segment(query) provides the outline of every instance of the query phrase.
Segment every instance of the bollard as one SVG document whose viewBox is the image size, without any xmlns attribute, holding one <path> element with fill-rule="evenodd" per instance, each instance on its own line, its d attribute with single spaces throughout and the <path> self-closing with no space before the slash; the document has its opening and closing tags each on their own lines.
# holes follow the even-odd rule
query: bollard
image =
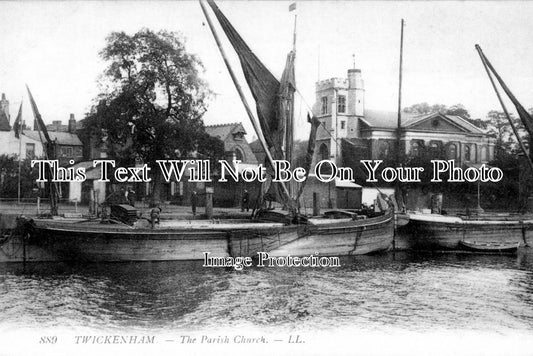
<svg viewBox="0 0 533 356">
<path fill-rule="evenodd" d="M 211 219 L 213 215 L 213 195 L 214 189 L 211 187 L 206 187 L 206 202 L 205 200 L 206 205 L 205 212 L 207 219 Z"/>
<path fill-rule="evenodd" d="M 313 192 L 313 216 L 318 216 L 320 215 L 320 211 L 319 196 L 317 192 Z"/>
</svg>

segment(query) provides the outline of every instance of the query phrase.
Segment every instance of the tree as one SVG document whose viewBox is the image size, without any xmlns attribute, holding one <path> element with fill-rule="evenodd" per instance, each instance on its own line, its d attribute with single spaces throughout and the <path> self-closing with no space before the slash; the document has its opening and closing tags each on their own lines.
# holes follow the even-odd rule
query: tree
<svg viewBox="0 0 533 356">
<path fill-rule="evenodd" d="M 5 198 L 17 198 L 18 192 L 19 175 L 18 166 L 18 157 L 14 155 L 1 154 L 0 157 L 0 197 Z M 21 161 L 20 179 L 22 199 L 32 197 L 32 195 L 35 191 L 37 187 L 36 181 L 37 179 L 37 170 L 31 168 L 30 159 L 26 159 Z"/>
<path fill-rule="evenodd" d="M 463 105 L 459 103 L 449 107 L 443 104 L 436 104 L 430 105 L 424 102 L 412 105 L 403 109 L 403 112 L 412 114 L 419 115 L 434 113 L 441 113 L 446 115 L 450 115 L 459 116 L 470 123 L 479 128 L 484 129 L 488 128 L 488 123 L 486 120 L 476 119 L 472 119 L 467 109 Z"/>
<path fill-rule="evenodd" d="M 113 32 L 107 37 L 105 46 L 100 54 L 109 64 L 100 82 L 103 92 L 95 99 L 98 103 L 93 106 L 86 119 L 85 134 L 96 139 L 101 145 L 105 142 L 109 155 L 117 160 L 120 165 L 132 164 L 139 159 L 150 166 L 153 179 L 152 200 L 157 203 L 160 199 L 160 186 L 163 180 L 155 160 L 188 158 L 194 155 L 215 160 L 222 157 L 224 153 L 223 143 L 219 139 L 208 137 L 201 119 L 206 110 L 206 102 L 210 93 L 205 82 L 201 79 L 199 73 L 203 68 L 199 59 L 186 51 L 183 39 L 177 33 L 164 31 L 154 32 L 146 28 L 131 36 L 123 32 Z"/>
</svg>

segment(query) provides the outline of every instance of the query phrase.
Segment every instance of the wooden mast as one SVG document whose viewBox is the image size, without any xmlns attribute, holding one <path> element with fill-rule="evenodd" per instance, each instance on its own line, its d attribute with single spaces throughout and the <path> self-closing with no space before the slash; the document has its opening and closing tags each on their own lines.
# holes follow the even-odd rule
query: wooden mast
<svg viewBox="0 0 533 356">
<path fill-rule="evenodd" d="M 272 167 L 274 167 L 274 160 L 266 143 L 265 139 L 259 126 L 245 97 L 241 87 L 229 61 L 215 28 L 204 4 L 202 0 L 199 0 L 200 4 L 214 38 L 228 70 L 231 78 L 234 84 L 248 116 L 258 137 L 259 140 Z M 280 182 L 282 188 L 287 197 L 291 198 L 287 187 L 284 182 Z"/>
<path fill-rule="evenodd" d="M 291 92 L 292 89 L 289 86 L 288 92 L 290 96 L 287 98 L 288 110 L 288 120 L 285 120 L 285 158 L 292 166 L 294 162 L 293 156 L 294 154 L 294 132 L 295 128 L 294 105 L 294 92 Z M 296 54 L 297 14 L 295 14 L 294 17 L 293 44 L 292 52 L 293 68 L 294 69 Z M 292 179 L 288 184 L 288 190 L 291 198 L 296 198 L 295 192 L 297 191 L 296 184 Z"/>
<path fill-rule="evenodd" d="M 39 135 L 40 140 L 43 146 L 44 153 L 47 160 L 55 160 L 55 150 L 54 143 L 51 139 L 48 133 L 31 92 L 27 84 L 26 87 L 30 101 L 31 106 L 35 121 L 37 122 L 37 128 Z M 58 216 L 58 209 L 59 201 L 58 190 L 56 184 L 52 179 L 52 167 L 53 166 L 49 165 L 49 173 L 50 175 L 48 179 L 49 184 L 50 196 L 50 208 L 52 216 Z M 45 138 L 45 141 L 41 135 L 41 130 Z"/>
<path fill-rule="evenodd" d="M 402 84 L 403 62 L 403 49 L 404 19 L 401 19 L 401 28 L 400 47 L 399 70 L 399 81 L 397 117 L 396 142 L 396 163 L 399 168 L 401 164 L 402 155 L 401 138 L 401 113 L 402 109 L 401 105 L 402 95 Z M 399 182 L 396 182 L 395 187 L 395 195 L 397 203 L 398 209 L 401 210 L 405 207 L 403 194 L 401 190 Z M 393 240 L 393 248 L 395 245 L 395 240 Z"/>
<path fill-rule="evenodd" d="M 402 83 L 403 59 L 403 43 L 404 23 L 404 19 L 401 19 L 401 28 L 400 49 L 399 72 L 399 80 L 398 103 L 397 127 L 396 147 L 396 160 L 399 167 L 401 157 L 401 115 Z"/>
<path fill-rule="evenodd" d="M 17 115 L 17 120 L 19 120 L 19 134 L 18 132 L 19 138 L 18 160 L 18 191 L 17 198 L 19 205 L 21 201 L 21 163 L 22 159 L 21 154 L 22 141 L 22 137 L 21 137 L 23 132 L 22 125 L 22 111 L 23 99 L 21 99 L 21 104 L 19 110 L 18 117 Z"/>
<path fill-rule="evenodd" d="M 476 43 L 475 47 L 481 59 L 483 65 L 486 71 L 494 90 L 507 119 L 519 144 L 521 150 L 528 159 L 527 159 L 532 172 L 533 172 L 533 163 L 531 157 L 526 149 L 522 140 L 518 133 L 516 128 L 510 117 L 510 115 L 503 101 L 488 67 L 487 59 L 484 55 L 479 45 Z"/>
</svg>

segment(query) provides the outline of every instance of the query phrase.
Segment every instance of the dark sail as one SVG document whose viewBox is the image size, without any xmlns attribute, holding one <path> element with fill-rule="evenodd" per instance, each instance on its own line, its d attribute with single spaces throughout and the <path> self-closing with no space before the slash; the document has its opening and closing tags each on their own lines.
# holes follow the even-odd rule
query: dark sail
<svg viewBox="0 0 533 356">
<path fill-rule="evenodd" d="M 483 56 L 488 66 L 494 75 L 497 79 L 503 89 L 510 99 L 514 105 L 524 126 L 531 137 L 533 137 L 533 119 L 531 116 L 524 108 L 512 93 L 503 80 L 495 70 L 491 63 L 483 53 Z"/>
<path fill-rule="evenodd" d="M 17 116 L 17 117 L 14 123 L 13 128 L 15 135 L 16 138 L 20 138 L 20 136 L 22 133 L 22 102 L 21 102 Z"/>
<path fill-rule="evenodd" d="M 294 138 L 293 134 L 294 128 L 294 104 L 295 82 L 295 71 L 294 66 L 295 56 L 295 52 L 291 51 L 287 56 L 285 68 L 281 80 L 279 88 L 279 103 L 278 105 L 280 121 L 284 124 L 285 139 L 284 140 L 284 158 L 292 164 L 293 162 L 293 144 Z"/>
<path fill-rule="evenodd" d="M 38 125 L 36 129 L 42 132 L 45 138 L 48 145 L 53 145 L 53 143 L 49 135 L 45 125 L 40 114 L 36 104 L 30 90 L 28 86 L 26 85 L 32 109 L 35 119 L 35 120 Z"/>
<path fill-rule="evenodd" d="M 312 161 L 314 154 L 316 143 L 316 135 L 318 128 L 321 124 L 319 120 L 314 116 L 308 115 L 308 121 L 311 125 L 311 129 L 310 131 L 306 154 L 303 167 L 307 173 L 306 178 L 299 186 L 299 187 L 296 199 L 300 197 L 307 181 L 307 177 L 311 168 Z"/>
<path fill-rule="evenodd" d="M 281 152 L 281 156 L 278 157 L 280 149 L 278 152 L 271 150 L 272 155 L 277 159 L 284 159 L 292 165 L 294 164 L 293 157 L 294 140 L 293 131 L 295 80 L 294 66 L 295 52 L 291 51 L 287 56 L 286 64 L 282 75 L 277 94 L 277 114 L 278 129 L 271 133 L 275 140 L 280 143 Z M 281 188 L 278 184 L 271 185 L 267 192 L 277 200 L 285 205 L 292 203 L 296 209 L 296 203 L 293 201 L 297 199 L 295 195 L 296 190 L 294 180 L 287 183 L 290 196 L 287 198 Z"/>
<path fill-rule="evenodd" d="M 46 158 L 49 160 L 54 160 L 56 157 L 55 142 L 51 140 L 51 139 L 44 123 L 38 109 L 30 90 L 28 86 L 26 85 L 31 105 L 35 120 L 37 123 L 37 129 L 42 132 L 47 142 L 43 142 L 41 137 L 41 142 L 46 153 Z M 50 192 L 50 203 L 51 215 L 55 216 L 58 215 L 58 209 L 59 197 L 58 188 L 55 182 L 52 182 L 52 175 L 51 168 L 49 165 L 50 169 L 49 176 L 48 180 Z"/>
<path fill-rule="evenodd" d="M 274 154 L 274 159 L 282 159 L 282 154 L 280 150 L 283 138 L 283 131 L 284 125 L 277 113 L 278 101 L 278 95 L 280 83 L 251 50 L 218 7 L 212 0 L 209 0 L 208 3 L 212 9 L 225 33 L 235 50 L 239 58 L 245 77 L 256 103 L 256 107 L 259 120 L 262 131 L 268 146 Z"/>
<path fill-rule="evenodd" d="M 294 63 L 295 59 L 295 50 L 291 51 L 287 56 L 286 65 L 281 80 L 277 80 L 250 49 L 218 7 L 212 0 L 207 0 L 230 42 L 238 55 L 247 83 L 256 102 L 257 114 L 261 130 L 266 142 L 269 152 L 274 160 L 280 160 L 285 159 L 294 165 L 294 97 L 296 92 Z M 266 199 L 277 201 L 295 212 L 298 205 L 297 201 L 302 192 L 303 186 L 284 189 L 283 184 L 270 184 L 270 180 L 263 185 L 262 191 L 267 195 Z M 308 173 L 314 150 L 316 131 L 317 126 L 313 118 L 312 128 L 304 167 Z M 267 162 L 267 168 L 271 164 Z"/>
</svg>

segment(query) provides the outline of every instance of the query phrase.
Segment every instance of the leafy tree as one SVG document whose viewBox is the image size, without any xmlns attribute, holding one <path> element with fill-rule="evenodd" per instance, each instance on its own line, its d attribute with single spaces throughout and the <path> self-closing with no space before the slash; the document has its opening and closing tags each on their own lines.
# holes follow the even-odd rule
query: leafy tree
<svg viewBox="0 0 533 356">
<path fill-rule="evenodd" d="M 471 118 L 469 113 L 467 109 L 461 104 L 456 104 L 446 109 L 445 112 L 446 114 L 460 116 L 465 119 L 469 119 Z"/>
<path fill-rule="evenodd" d="M 205 82 L 200 77 L 200 72 L 203 68 L 199 59 L 186 51 L 183 39 L 177 33 L 164 31 L 154 32 L 146 28 L 131 36 L 123 32 L 113 32 L 106 38 L 106 44 L 100 54 L 109 64 L 100 82 L 103 92 L 99 95 L 86 120 L 85 135 L 94 138 L 101 144 L 105 143 L 109 156 L 114 158 L 122 165 L 132 164 L 137 160 L 141 160 L 152 167 L 153 194 L 152 198 L 154 202 L 160 201 L 160 188 L 163 179 L 155 160 L 168 159 L 183 159 L 196 155 L 200 158 L 208 157 L 215 160 L 223 156 L 224 150 L 222 141 L 208 136 L 201 119 L 206 110 L 206 102 L 210 93 Z"/>
<path fill-rule="evenodd" d="M 19 179 L 18 164 L 18 160 L 17 156 L 4 154 L 0 156 L 0 197 L 5 198 L 17 198 L 18 194 L 18 185 Z M 20 178 L 21 188 L 21 198 L 28 198 L 32 196 L 37 187 L 36 181 L 37 177 L 37 170 L 31 168 L 29 159 L 26 159 L 21 162 Z"/>
<path fill-rule="evenodd" d="M 412 105 L 403 109 L 403 112 L 417 115 L 420 114 L 426 114 L 435 113 L 439 112 L 446 115 L 453 115 L 461 117 L 475 126 L 483 129 L 487 129 L 488 125 L 488 121 L 477 118 L 478 119 L 472 119 L 467 109 L 463 105 L 459 103 L 449 107 L 443 104 L 436 104 L 430 105 L 424 102 Z"/>
</svg>

